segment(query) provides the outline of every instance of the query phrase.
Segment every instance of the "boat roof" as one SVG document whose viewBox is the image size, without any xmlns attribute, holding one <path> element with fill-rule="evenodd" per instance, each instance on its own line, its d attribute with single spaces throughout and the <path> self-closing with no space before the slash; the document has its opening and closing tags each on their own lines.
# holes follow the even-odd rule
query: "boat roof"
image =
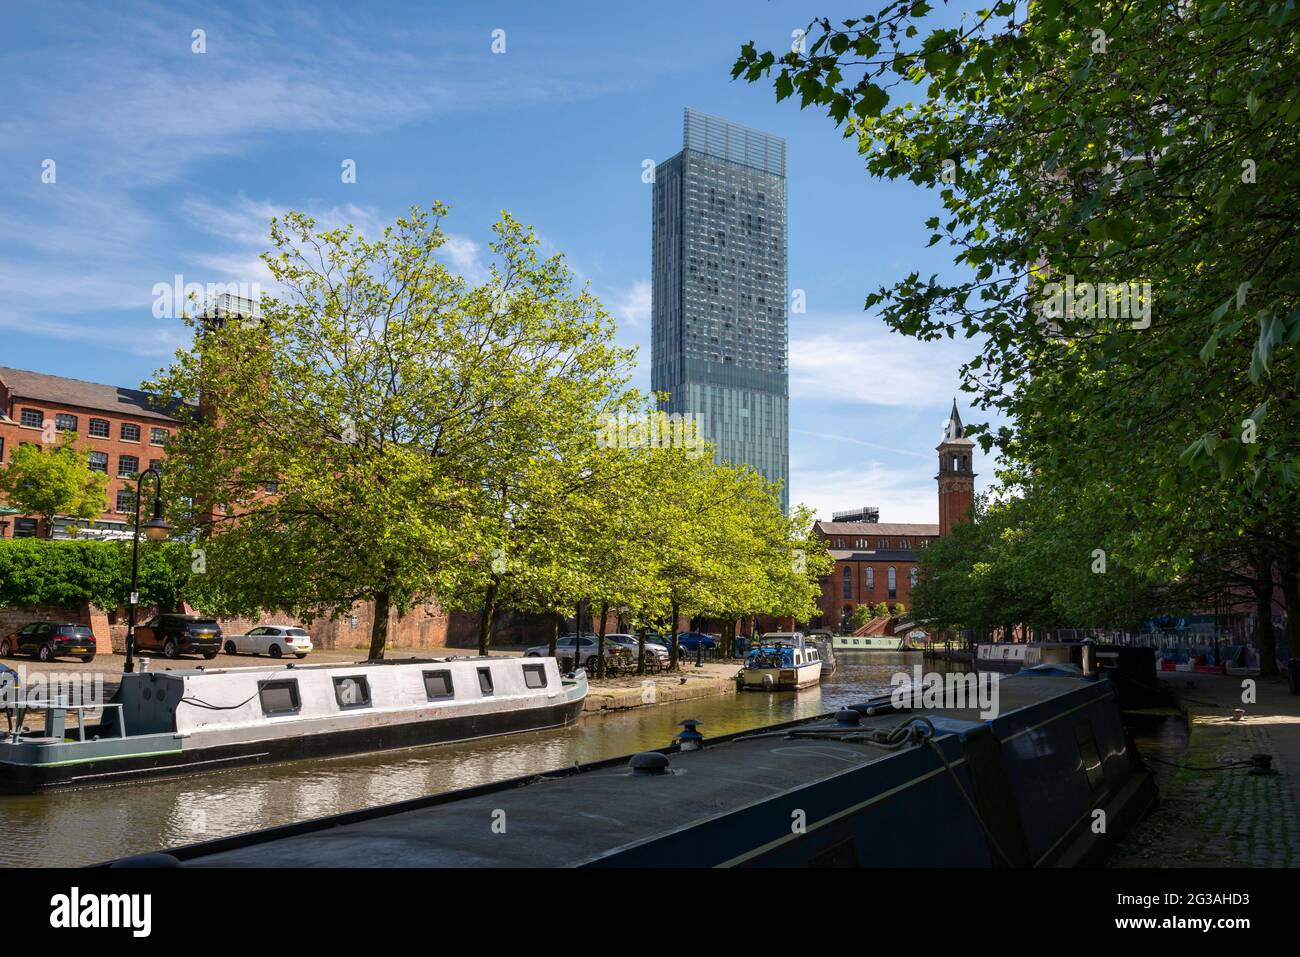
<svg viewBox="0 0 1300 957">
<path fill-rule="evenodd" d="M 218 840 L 171 851 L 188 867 L 291 867 L 353 866 L 397 867 L 574 866 L 593 863 L 616 852 L 726 815 L 856 768 L 889 760 L 899 754 L 859 740 L 789 738 L 787 730 L 838 729 L 833 714 L 720 738 L 705 741 L 703 750 L 682 752 L 665 747 L 671 765 L 667 773 L 655 775 L 632 772 L 626 756 L 592 764 Z M 896 727 L 911 715 L 925 715 L 936 727 L 936 742 L 955 758 L 958 740 L 993 723 L 1000 738 L 1027 731 L 1063 712 L 1049 701 L 1065 694 L 1113 695 L 1108 682 L 1091 682 L 1072 677 L 1015 675 L 999 681 L 1000 716 L 987 722 L 973 709 L 916 709 L 907 716 L 894 712 L 866 716 L 866 704 L 854 708 L 865 715 L 844 733 Z M 491 825 L 504 813 L 510 839 L 504 839 Z"/>
<path fill-rule="evenodd" d="M 522 660 L 523 656 L 487 656 L 468 655 L 443 657 L 386 659 L 377 661 L 360 660 L 353 662 L 316 662 L 312 663 L 288 662 L 279 665 L 263 664 L 236 667 L 208 668 L 197 666 L 190 668 L 150 668 L 142 674 L 179 677 L 261 673 L 276 675 L 322 670 L 349 670 L 364 667 L 440 664 L 457 661 L 505 661 Z M 529 661 L 538 663 L 541 659 L 534 657 Z"/>
</svg>

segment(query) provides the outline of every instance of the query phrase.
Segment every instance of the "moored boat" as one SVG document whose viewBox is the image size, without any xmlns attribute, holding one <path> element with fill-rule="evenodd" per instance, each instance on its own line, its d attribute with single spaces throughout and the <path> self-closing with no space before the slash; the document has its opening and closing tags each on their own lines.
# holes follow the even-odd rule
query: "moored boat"
<svg viewBox="0 0 1300 957">
<path fill-rule="evenodd" d="M 998 713 L 983 719 L 974 708 L 927 708 L 885 697 L 864 701 L 840 712 L 716 738 L 693 736 L 689 750 L 676 746 L 368 809 L 172 849 L 167 856 L 184 867 L 527 866 L 1063 866 L 1102 863 L 1115 843 L 1155 803 L 1155 786 L 1123 725 L 1111 683 L 1067 675 L 1029 671 L 1000 681 Z M 494 825 L 508 819 L 510 840 L 502 840 Z M 574 808 L 599 808 L 603 813 L 575 815 Z"/>
<path fill-rule="evenodd" d="M 823 666 L 817 646 L 800 632 L 772 632 L 763 635 L 756 646 L 747 653 L 744 667 L 738 677 L 738 682 L 743 689 L 772 691 L 796 690 L 818 684 L 822 678 Z"/>
<path fill-rule="evenodd" d="M 544 729 L 569 724 L 578 717 L 588 688 L 584 671 L 561 676 L 554 658 L 486 658 L 474 657 L 322 665 L 153 671 L 126 674 L 111 701 L 93 709 L 101 711 L 98 723 L 88 721 L 92 708 L 56 702 L 46 704 L 44 732 L 0 736 L 0 793 L 26 793 L 50 788 L 86 786 L 229 768 L 240 765 L 378 751 Z M 67 731 L 67 714 L 80 711 L 76 729 Z"/>
<path fill-rule="evenodd" d="M 907 637 L 902 635 L 894 636 L 870 636 L 838 635 L 833 638 L 833 649 L 840 651 L 900 651 L 915 650 Z"/>
<path fill-rule="evenodd" d="M 1154 650 L 1148 647 L 1076 641 L 1064 642 L 981 643 L 977 649 L 973 666 L 978 670 L 1011 673 L 1042 666 L 1075 668 L 1086 674 L 1098 674 L 1111 680 L 1117 687 L 1121 704 L 1129 709 L 1170 704 L 1167 692 L 1163 690 L 1157 677 Z"/>
</svg>

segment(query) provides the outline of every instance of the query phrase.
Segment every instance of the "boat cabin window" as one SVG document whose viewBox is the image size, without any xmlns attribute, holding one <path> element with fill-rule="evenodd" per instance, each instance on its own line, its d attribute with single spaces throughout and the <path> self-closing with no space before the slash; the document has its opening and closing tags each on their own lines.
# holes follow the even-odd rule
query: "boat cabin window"
<svg viewBox="0 0 1300 957">
<path fill-rule="evenodd" d="M 301 707 L 297 680 L 282 680 L 266 681 L 259 683 L 259 696 L 264 716 L 277 716 L 297 714 Z"/>
<path fill-rule="evenodd" d="M 1096 792 L 1104 783 L 1104 771 L 1097 747 L 1090 720 L 1084 719 L 1075 724 L 1075 735 L 1079 750 L 1082 767 L 1086 774 L 1089 785 Z"/>
<path fill-rule="evenodd" d="M 342 709 L 369 707 L 371 703 L 368 681 L 365 676 L 340 676 L 333 678 L 337 705 Z"/>
<path fill-rule="evenodd" d="M 423 676 L 426 693 L 429 700 L 453 697 L 454 693 L 451 672 L 448 670 L 424 671 Z"/>
<path fill-rule="evenodd" d="M 547 683 L 547 678 L 544 665 L 523 665 L 525 683 L 528 688 L 536 689 L 546 687 Z"/>
<path fill-rule="evenodd" d="M 489 668 L 479 668 L 478 671 L 480 690 L 483 695 L 492 695 L 494 691 L 492 676 Z"/>
</svg>

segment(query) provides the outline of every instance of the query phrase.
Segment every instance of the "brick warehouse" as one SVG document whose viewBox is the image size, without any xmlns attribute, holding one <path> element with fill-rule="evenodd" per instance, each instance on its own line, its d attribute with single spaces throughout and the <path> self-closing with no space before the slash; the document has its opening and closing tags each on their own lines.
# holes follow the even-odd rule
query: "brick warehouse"
<svg viewBox="0 0 1300 957">
<path fill-rule="evenodd" d="M 966 436 L 954 401 L 943 439 L 936 449 L 939 454 L 938 489 L 939 524 L 879 524 L 877 510 L 865 509 L 852 513 L 836 513 L 830 521 L 817 521 L 813 532 L 825 540 L 835 563 L 832 573 L 822 579 L 822 591 L 819 601 L 820 615 L 811 623 L 813 627 L 844 628 L 858 605 L 901 604 L 910 609 L 912 588 L 916 582 L 918 550 L 969 517 L 974 498 L 973 441 Z"/>
<path fill-rule="evenodd" d="M 89 453 L 91 468 L 110 476 L 104 510 L 93 524 L 79 533 L 84 537 L 129 537 L 132 520 L 135 474 L 165 458 L 165 445 L 178 422 L 146 392 L 10 368 L 0 367 L 0 464 L 6 464 L 19 444 L 41 444 L 56 433 L 77 432 L 76 448 Z M 32 516 L 0 515 L 0 537 L 49 537 L 52 530 L 42 527 L 42 521 Z M 52 537 L 69 538 L 67 522 L 56 518 Z"/>
<path fill-rule="evenodd" d="M 91 455 L 91 467 L 110 476 L 103 513 L 87 527 L 78 528 L 77 535 L 84 538 L 130 538 L 136 473 L 148 467 L 164 463 L 166 440 L 180 424 L 153 395 L 137 390 L 0 366 L 0 465 L 7 464 L 14 449 L 23 443 L 41 444 L 53 432 L 74 431 L 79 435 L 75 447 Z M 422 648 L 473 644 L 477 638 L 477 615 L 445 613 L 434 603 L 390 619 L 390 647 Z M 0 629 L 7 633 L 35 618 L 67 618 L 93 627 L 100 650 L 123 649 L 125 641 L 125 608 L 103 610 L 85 604 L 60 608 L 0 608 Z M 362 602 L 340 621 L 318 620 L 308 628 L 320 648 L 345 648 L 368 644 L 373 607 Z M 529 643 L 545 640 L 545 628 L 520 616 L 502 615 L 493 634 L 498 640 Z M 0 507 L 0 537 L 51 537 L 42 520 Z M 259 623 L 289 623 L 287 615 L 266 613 L 259 620 L 235 619 L 222 622 L 224 631 L 237 634 Z M 68 520 L 55 518 L 52 538 L 71 538 Z M 155 609 L 140 608 L 140 621 L 147 621 Z"/>
</svg>

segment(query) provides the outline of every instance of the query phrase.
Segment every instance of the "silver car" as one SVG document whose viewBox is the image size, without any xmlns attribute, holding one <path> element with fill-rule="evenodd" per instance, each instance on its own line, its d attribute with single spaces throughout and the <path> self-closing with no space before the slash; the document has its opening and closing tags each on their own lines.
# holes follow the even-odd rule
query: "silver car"
<svg viewBox="0 0 1300 957">
<path fill-rule="evenodd" d="M 590 672 L 595 671 L 599 647 L 599 639 L 597 635 L 585 634 L 581 636 L 578 654 L 580 664 Z M 627 649 L 616 643 L 610 642 L 607 635 L 605 650 L 605 659 L 607 666 L 626 668 L 628 664 Z M 558 637 L 556 649 L 556 657 L 559 662 L 573 662 L 575 637 L 572 633 Z M 534 646 L 526 649 L 525 656 L 531 657 L 550 656 L 549 644 Z"/>
<path fill-rule="evenodd" d="M 670 656 L 668 647 L 655 641 L 646 640 L 646 647 L 647 660 L 652 663 L 656 661 L 661 665 L 665 665 L 669 660 Z M 635 658 L 639 656 L 639 640 L 637 636 L 629 634 L 617 633 L 606 635 L 606 643 L 613 642 L 628 649 Z"/>
</svg>

